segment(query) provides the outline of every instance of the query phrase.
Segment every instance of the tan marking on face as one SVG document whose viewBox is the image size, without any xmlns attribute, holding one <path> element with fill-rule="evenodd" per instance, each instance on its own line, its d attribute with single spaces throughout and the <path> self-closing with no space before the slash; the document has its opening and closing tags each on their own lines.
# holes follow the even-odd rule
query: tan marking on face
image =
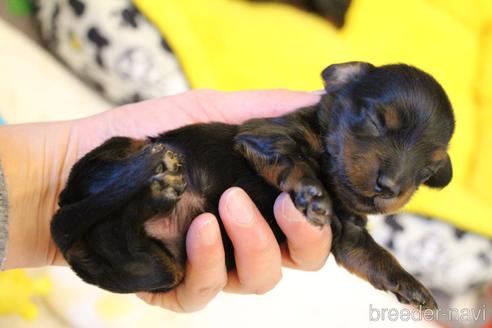
<svg viewBox="0 0 492 328">
<path fill-rule="evenodd" d="M 343 163 L 345 172 L 350 183 L 356 190 L 357 192 L 366 197 L 371 197 L 375 195 L 374 187 L 375 181 L 379 167 L 379 161 L 376 152 L 374 151 L 361 152 L 357 146 L 353 138 L 349 136 L 346 140 L 344 150 L 344 161 Z"/>
<path fill-rule="evenodd" d="M 396 109 L 392 107 L 389 107 L 384 110 L 384 117 L 386 126 L 391 130 L 396 130 L 400 128 L 401 126 L 401 122 Z"/>
<path fill-rule="evenodd" d="M 374 201 L 377 208 L 383 213 L 393 213 L 397 211 L 403 207 L 409 200 L 416 190 L 416 188 L 412 187 L 407 190 L 397 197 L 393 198 L 387 199 L 376 197 Z"/>
</svg>

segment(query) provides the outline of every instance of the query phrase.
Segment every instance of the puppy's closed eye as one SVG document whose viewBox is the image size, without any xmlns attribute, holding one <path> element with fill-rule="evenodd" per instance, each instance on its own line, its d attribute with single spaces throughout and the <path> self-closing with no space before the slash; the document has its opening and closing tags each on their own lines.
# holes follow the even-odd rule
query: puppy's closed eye
<svg viewBox="0 0 492 328">
<path fill-rule="evenodd" d="M 354 130 L 354 134 L 364 137 L 378 137 L 384 135 L 384 127 L 382 122 L 380 118 L 374 110 L 364 109 L 363 110 L 362 120 L 359 123 L 355 125 Z"/>
</svg>

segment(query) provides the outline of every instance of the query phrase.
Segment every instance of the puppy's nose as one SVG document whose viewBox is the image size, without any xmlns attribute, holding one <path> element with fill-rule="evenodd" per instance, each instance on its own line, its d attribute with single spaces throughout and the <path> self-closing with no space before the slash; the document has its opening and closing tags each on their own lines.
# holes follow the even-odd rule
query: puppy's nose
<svg viewBox="0 0 492 328">
<path fill-rule="evenodd" d="M 378 179 L 375 187 L 375 191 L 381 196 L 385 198 L 391 198 L 397 196 L 400 192 L 400 187 L 398 183 L 393 179 L 385 175 L 380 175 Z"/>
</svg>

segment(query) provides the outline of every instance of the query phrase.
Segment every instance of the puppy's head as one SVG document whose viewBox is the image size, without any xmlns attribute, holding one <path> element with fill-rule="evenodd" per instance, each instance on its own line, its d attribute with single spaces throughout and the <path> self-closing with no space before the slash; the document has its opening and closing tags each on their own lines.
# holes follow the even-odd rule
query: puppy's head
<svg viewBox="0 0 492 328">
<path fill-rule="evenodd" d="M 349 208 L 364 214 L 393 212 L 405 205 L 421 183 L 436 188 L 444 188 L 452 179 L 452 168 L 447 149 L 454 130 L 454 118 L 451 105 L 443 89 L 435 79 L 426 73 L 414 67 L 401 64 L 377 67 L 360 61 L 328 66 L 322 73 L 327 93 L 323 98 L 319 117 L 323 130 L 327 131 L 324 137 L 326 150 L 329 154 L 333 187 L 341 201 Z"/>
</svg>

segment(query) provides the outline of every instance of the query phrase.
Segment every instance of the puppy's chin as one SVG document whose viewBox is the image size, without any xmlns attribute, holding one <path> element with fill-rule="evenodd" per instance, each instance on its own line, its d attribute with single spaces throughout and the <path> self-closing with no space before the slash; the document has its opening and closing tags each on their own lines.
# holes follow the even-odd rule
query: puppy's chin
<svg viewBox="0 0 492 328">
<path fill-rule="evenodd" d="M 340 179 L 335 178 L 333 187 L 336 193 L 338 200 L 342 203 L 345 208 L 357 213 L 362 214 L 375 214 L 379 212 L 375 205 L 374 198 L 364 196 L 360 193 L 358 193 L 355 189 L 348 186 Z"/>
<path fill-rule="evenodd" d="M 354 212 L 365 215 L 370 214 L 376 214 L 380 212 L 376 206 L 373 198 L 369 198 L 359 195 L 351 195 L 343 194 L 338 196 L 347 209 L 349 209 Z"/>
<path fill-rule="evenodd" d="M 384 214 L 393 213 L 397 211 L 403 207 L 410 199 L 416 190 L 416 188 L 411 188 L 406 191 L 397 197 L 392 198 L 388 198 L 374 197 L 374 203 L 375 207 L 378 211 L 378 213 Z"/>
<path fill-rule="evenodd" d="M 366 215 L 371 214 L 383 214 L 394 213 L 403 207 L 409 200 L 417 188 L 411 188 L 400 195 L 400 196 L 392 198 L 384 198 L 376 196 L 371 197 L 367 197 L 358 192 L 356 189 L 346 185 L 341 181 L 336 181 L 338 179 L 335 179 L 335 189 L 339 200 L 341 201 L 346 208 L 358 213 Z"/>
</svg>

